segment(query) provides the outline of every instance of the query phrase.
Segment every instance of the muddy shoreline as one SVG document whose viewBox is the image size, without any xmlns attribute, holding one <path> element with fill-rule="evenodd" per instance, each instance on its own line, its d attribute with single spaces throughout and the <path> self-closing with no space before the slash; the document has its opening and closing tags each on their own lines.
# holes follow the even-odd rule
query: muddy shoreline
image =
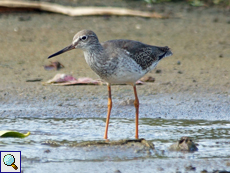
<svg viewBox="0 0 230 173">
<path fill-rule="evenodd" d="M 119 1 L 107 1 L 111 5 L 142 10 L 154 11 L 164 14 L 171 14 L 169 19 L 160 20 L 135 17 L 102 16 L 80 17 L 71 17 L 50 13 L 38 12 L 4 14 L 0 14 L 0 61 L 0 72 L 1 76 L 0 91 L 0 130 L 18 130 L 24 132 L 31 131 L 31 135 L 23 140 L 9 139 L 1 139 L 0 150 L 22 150 L 22 164 L 23 172 L 54 172 L 53 167 L 63 172 L 120 172 L 174 172 L 178 171 L 185 172 L 191 171 L 195 172 L 221 170 L 230 170 L 229 163 L 230 97 L 230 36 L 229 11 L 223 8 L 194 8 L 184 4 L 158 4 L 151 7 L 142 4 L 138 6 L 137 2 Z M 153 142 L 156 148 L 156 152 L 149 155 L 139 155 L 129 149 L 122 152 L 116 149 L 111 152 L 109 148 L 104 152 L 100 150 L 90 151 L 86 149 L 74 149 L 66 146 L 58 147 L 43 145 L 46 140 L 68 143 L 75 141 L 90 141 L 101 140 L 103 136 L 107 106 L 107 86 L 82 85 L 76 86 L 63 86 L 43 85 L 42 83 L 50 79 L 57 73 L 71 74 L 75 77 L 90 77 L 94 79 L 99 79 L 87 65 L 80 50 L 72 51 L 54 58 L 66 67 L 58 71 L 45 71 L 43 66 L 49 64 L 48 56 L 70 44 L 74 34 L 83 29 L 92 29 L 98 36 L 100 41 L 122 38 L 136 40 L 153 45 L 168 46 L 172 49 L 174 56 L 163 59 L 149 75 L 155 78 L 155 82 L 137 86 L 140 103 L 140 132 L 141 136 Z M 132 86 L 124 85 L 113 85 L 112 90 L 114 104 L 111 116 L 111 123 L 109 134 L 111 140 L 130 139 L 134 138 L 134 106 L 125 103 L 133 98 Z M 184 135 L 192 137 L 195 142 L 199 143 L 199 151 L 194 153 L 169 152 L 167 147 Z M 25 82 L 29 79 L 36 79 L 41 78 L 42 82 Z M 70 5 L 73 1 L 65 1 L 65 5 Z M 101 1 L 94 1 L 96 5 L 101 5 Z M 89 3 L 89 1 L 81 1 L 82 5 Z M 70 158 L 66 163 L 66 152 Z"/>
</svg>

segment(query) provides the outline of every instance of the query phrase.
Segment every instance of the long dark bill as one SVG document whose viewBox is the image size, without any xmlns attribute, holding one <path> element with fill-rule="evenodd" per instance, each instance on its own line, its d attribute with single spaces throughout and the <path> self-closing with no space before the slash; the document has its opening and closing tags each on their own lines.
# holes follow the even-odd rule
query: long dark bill
<svg viewBox="0 0 230 173">
<path fill-rule="evenodd" d="M 72 44 L 59 51 L 49 56 L 48 59 L 61 54 L 70 50 L 74 49 L 75 48 Z"/>
</svg>

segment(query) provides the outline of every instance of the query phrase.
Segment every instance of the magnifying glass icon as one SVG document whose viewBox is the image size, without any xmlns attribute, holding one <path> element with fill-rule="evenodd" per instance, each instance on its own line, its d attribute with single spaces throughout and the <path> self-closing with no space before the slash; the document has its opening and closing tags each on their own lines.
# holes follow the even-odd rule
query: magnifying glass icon
<svg viewBox="0 0 230 173">
<path fill-rule="evenodd" d="M 15 164 L 15 159 L 13 155 L 9 154 L 8 154 L 4 156 L 3 160 L 4 164 L 8 166 L 12 166 L 16 171 L 18 168 Z"/>
</svg>

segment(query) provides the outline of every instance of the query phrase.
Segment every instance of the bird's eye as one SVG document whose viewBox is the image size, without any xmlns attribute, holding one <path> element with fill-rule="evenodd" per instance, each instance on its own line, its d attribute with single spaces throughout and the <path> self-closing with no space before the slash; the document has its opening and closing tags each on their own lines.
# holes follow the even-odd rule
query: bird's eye
<svg viewBox="0 0 230 173">
<path fill-rule="evenodd" d="M 87 38 L 87 36 L 83 36 L 82 35 L 81 40 L 85 41 Z"/>
</svg>

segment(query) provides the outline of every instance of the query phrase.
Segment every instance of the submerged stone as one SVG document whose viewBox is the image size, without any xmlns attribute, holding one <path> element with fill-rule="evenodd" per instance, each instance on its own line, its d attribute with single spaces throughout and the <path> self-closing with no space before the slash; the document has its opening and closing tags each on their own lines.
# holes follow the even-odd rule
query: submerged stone
<svg viewBox="0 0 230 173">
<path fill-rule="evenodd" d="M 169 150 L 176 151 L 198 151 L 198 148 L 197 148 L 195 143 L 188 137 L 181 137 L 181 139 L 175 143 L 170 146 L 169 149 Z"/>
<path fill-rule="evenodd" d="M 72 144 L 70 145 L 73 147 L 84 147 L 89 146 L 87 147 L 92 146 L 117 146 L 121 145 L 119 146 L 125 145 L 130 146 L 139 145 L 153 150 L 154 149 L 154 145 L 153 143 L 142 138 L 143 139 L 124 139 L 116 141 L 89 141 L 83 142 Z"/>
</svg>

